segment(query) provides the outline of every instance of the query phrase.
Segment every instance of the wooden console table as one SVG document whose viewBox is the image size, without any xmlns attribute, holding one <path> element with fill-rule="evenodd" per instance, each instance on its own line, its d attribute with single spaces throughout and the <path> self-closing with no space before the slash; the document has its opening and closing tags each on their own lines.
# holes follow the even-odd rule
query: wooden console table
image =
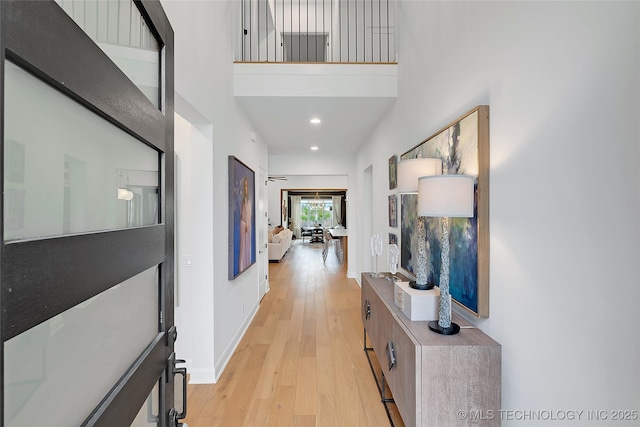
<svg viewBox="0 0 640 427">
<path fill-rule="evenodd" d="M 370 273 L 362 273 L 361 278 L 362 319 L 365 331 L 365 351 L 374 351 L 382 367 L 383 383 L 388 385 L 405 425 L 418 427 L 445 426 L 500 426 L 501 380 L 501 346 L 481 331 L 454 313 L 452 319 L 462 327 L 460 333 L 450 336 L 443 336 L 430 331 L 426 321 L 412 321 L 394 305 L 393 283 L 385 278 L 372 278 Z M 367 349 L 366 342 L 367 334 L 372 347 Z"/>
</svg>

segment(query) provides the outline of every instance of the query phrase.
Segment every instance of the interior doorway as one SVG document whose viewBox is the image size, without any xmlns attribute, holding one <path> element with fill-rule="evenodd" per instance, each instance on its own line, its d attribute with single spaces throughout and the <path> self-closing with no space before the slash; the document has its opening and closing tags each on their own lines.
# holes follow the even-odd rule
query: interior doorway
<svg viewBox="0 0 640 427">
<path fill-rule="evenodd" d="M 267 172 L 260 166 L 258 185 L 258 203 L 257 222 L 258 244 L 259 248 L 258 253 L 259 281 L 259 300 L 261 300 L 268 291 L 268 247 L 266 239 L 268 227 L 268 213 L 266 208 L 267 202 Z"/>
<path fill-rule="evenodd" d="M 326 62 L 326 51 L 328 34 L 324 33 L 282 33 L 282 39 L 285 62 Z"/>
<path fill-rule="evenodd" d="M 373 213 L 374 209 L 373 202 L 373 164 L 363 171 L 363 195 L 361 216 L 362 222 L 362 254 L 363 260 L 362 264 L 363 268 L 362 271 L 367 272 L 373 271 L 372 253 L 370 244 L 373 233 Z"/>
<path fill-rule="evenodd" d="M 346 212 L 346 189 L 311 189 L 293 189 L 281 190 L 281 205 L 283 208 L 283 216 L 287 218 L 287 223 L 292 225 L 294 234 L 299 238 L 303 229 L 312 227 L 335 228 L 347 228 L 348 223 Z"/>
</svg>

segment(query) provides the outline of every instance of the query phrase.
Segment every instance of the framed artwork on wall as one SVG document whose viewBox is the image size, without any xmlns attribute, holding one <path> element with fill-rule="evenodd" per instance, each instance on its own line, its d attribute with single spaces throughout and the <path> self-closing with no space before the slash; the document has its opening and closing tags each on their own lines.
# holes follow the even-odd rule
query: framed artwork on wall
<svg viewBox="0 0 640 427">
<path fill-rule="evenodd" d="M 397 244 L 397 235 L 393 233 L 389 233 L 389 242 L 388 240 L 389 245 L 394 244 L 398 245 Z"/>
<path fill-rule="evenodd" d="M 389 189 L 391 190 L 396 188 L 397 184 L 397 156 L 394 154 L 393 156 L 389 158 Z"/>
<path fill-rule="evenodd" d="M 443 162 L 443 174 L 461 174 L 475 176 L 474 218 L 450 218 L 450 292 L 454 302 L 478 317 L 488 317 L 489 313 L 489 106 L 478 106 L 405 153 L 400 156 L 402 160 L 421 157 L 426 158 L 440 158 Z M 403 194 L 401 201 L 401 267 L 412 273 L 415 261 L 414 256 L 417 252 L 417 239 L 414 231 L 417 219 L 417 195 Z M 441 245 L 440 218 L 426 218 L 428 282 L 439 283 Z"/>
<path fill-rule="evenodd" d="M 393 194 L 388 196 L 389 221 L 389 226 L 392 227 L 397 227 L 397 194 Z"/>
<path fill-rule="evenodd" d="M 414 269 L 416 262 L 415 256 L 417 253 L 417 234 L 416 230 L 417 220 L 417 194 L 401 194 L 400 204 L 401 208 L 400 237 L 401 235 L 400 256 L 400 266 L 411 274 L 416 274 Z"/>
<path fill-rule="evenodd" d="M 285 222 L 286 223 L 288 216 L 288 209 L 287 202 L 286 198 L 283 198 L 282 201 L 282 211 L 281 222 L 280 224 L 284 226 Z"/>
<path fill-rule="evenodd" d="M 233 280 L 256 262 L 255 204 L 255 172 L 234 156 L 228 156 L 229 176 L 229 202 L 228 206 L 229 212 L 229 251 L 228 276 L 229 280 Z"/>
</svg>

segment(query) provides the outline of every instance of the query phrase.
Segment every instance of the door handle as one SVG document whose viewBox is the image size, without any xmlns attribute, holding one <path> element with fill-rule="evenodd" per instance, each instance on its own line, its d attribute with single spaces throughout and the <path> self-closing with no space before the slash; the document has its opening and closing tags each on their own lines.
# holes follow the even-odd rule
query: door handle
<svg viewBox="0 0 640 427">
<path fill-rule="evenodd" d="M 391 370 L 396 364 L 396 360 L 394 347 L 392 342 L 388 341 L 386 348 L 387 353 L 388 369 Z"/>
<path fill-rule="evenodd" d="M 187 412 L 187 370 L 186 366 L 181 368 L 174 368 L 174 375 L 178 374 L 182 376 L 182 397 L 183 405 L 182 412 L 177 413 L 176 417 L 178 420 L 186 418 Z M 185 363 L 185 360 L 176 360 L 176 363 Z"/>
<path fill-rule="evenodd" d="M 176 368 L 175 364 L 180 364 L 185 363 L 185 360 L 177 359 L 175 357 L 175 353 L 172 353 L 168 361 L 168 367 L 169 371 L 168 373 L 167 382 L 173 383 L 175 375 L 182 375 L 182 401 L 183 403 L 182 412 L 178 412 L 174 407 L 169 412 L 170 423 L 172 427 L 179 427 L 184 425 L 178 421 L 186 418 L 187 412 L 187 367 Z"/>
</svg>

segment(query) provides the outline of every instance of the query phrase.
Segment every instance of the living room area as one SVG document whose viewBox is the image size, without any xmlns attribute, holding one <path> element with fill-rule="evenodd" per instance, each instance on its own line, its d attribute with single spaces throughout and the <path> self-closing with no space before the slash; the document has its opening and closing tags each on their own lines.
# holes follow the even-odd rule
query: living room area
<svg viewBox="0 0 640 427">
<path fill-rule="evenodd" d="M 333 247 L 340 262 L 344 262 L 348 248 L 346 242 L 348 234 L 347 223 L 347 177 L 323 176 L 299 176 L 271 175 L 267 182 L 269 206 L 268 219 L 268 249 L 270 262 L 280 262 L 285 256 L 292 244 L 319 244 Z"/>
</svg>

